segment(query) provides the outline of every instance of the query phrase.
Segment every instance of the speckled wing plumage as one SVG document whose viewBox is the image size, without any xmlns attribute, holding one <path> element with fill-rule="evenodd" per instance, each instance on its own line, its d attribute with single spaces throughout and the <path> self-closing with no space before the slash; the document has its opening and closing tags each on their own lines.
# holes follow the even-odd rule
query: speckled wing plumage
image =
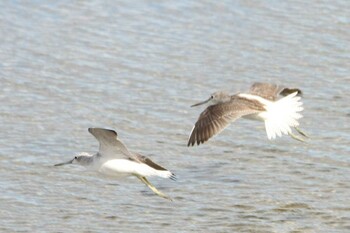
<svg viewBox="0 0 350 233">
<path fill-rule="evenodd" d="M 243 116 L 256 113 L 264 110 L 263 106 L 255 101 L 250 100 L 236 96 L 232 96 L 231 100 L 227 102 L 221 103 L 207 107 L 200 115 L 191 132 L 188 143 L 188 146 L 192 146 L 195 144 L 200 145 L 198 144 L 203 143 L 226 128 L 230 123 Z"/>
<path fill-rule="evenodd" d="M 286 96 L 292 93 L 297 92 L 299 93 L 297 95 L 301 96 L 303 92 L 299 89 L 295 88 L 288 88 L 274 84 L 264 83 L 254 83 L 251 87 L 249 91 L 249 95 L 250 94 L 256 95 L 262 97 L 271 101 L 276 101 L 278 97 L 278 95 Z"/>
</svg>

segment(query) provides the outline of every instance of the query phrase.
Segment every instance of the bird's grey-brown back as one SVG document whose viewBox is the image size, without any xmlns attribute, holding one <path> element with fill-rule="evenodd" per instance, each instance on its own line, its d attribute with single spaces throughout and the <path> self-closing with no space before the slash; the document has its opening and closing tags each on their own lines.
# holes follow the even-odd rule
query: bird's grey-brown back
<svg viewBox="0 0 350 233">
<path fill-rule="evenodd" d="M 279 95 L 284 96 L 288 95 L 294 92 L 298 92 L 298 95 L 302 95 L 302 91 L 300 89 L 296 88 L 288 88 L 280 85 L 268 83 L 264 83 L 256 82 L 250 87 L 249 94 L 256 95 L 272 101 L 276 101 Z"/>
</svg>

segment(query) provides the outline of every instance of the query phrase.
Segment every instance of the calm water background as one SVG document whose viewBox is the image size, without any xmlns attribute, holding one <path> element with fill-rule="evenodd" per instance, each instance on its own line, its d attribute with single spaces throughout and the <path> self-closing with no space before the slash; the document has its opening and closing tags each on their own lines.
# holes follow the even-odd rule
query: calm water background
<svg viewBox="0 0 350 233">
<path fill-rule="evenodd" d="M 350 71 L 350 2 L 346 0 L 329 1 L 271 1 L 107 1 L 103 3 L 99 1 L 0 1 L 0 127 L 0 232 L 272 232 L 350 232 L 350 109 L 349 105 Z M 303 128 L 312 137 L 306 145 L 285 137 L 269 142 L 262 123 L 243 120 L 238 121 L 214 139 L 199 147 L 190 148 L 186 146 L 188 135 L 201 109 L 188 106 L 207 97 L 213 92 L 224 89 L 233 93 L 246 90 L 255 81 L 278 83 L 301 88 L 304 92 L 304 117 L 301 122 Z M 86 130 L 91 126 L 114 128 L 131 150 L 145 154 L 176 173 L 179 177 L 177 182 L 160 179 L 151 179 L 157 187 L 174 198 L 172 203 L 156 196 L 135 178 L 117 180 L 106 178 L 77 166 L 55 167 L 51 165 L 70 159 L 79 151 L 95 152 L 98 146 L 96 141 Z"/>
</svg>

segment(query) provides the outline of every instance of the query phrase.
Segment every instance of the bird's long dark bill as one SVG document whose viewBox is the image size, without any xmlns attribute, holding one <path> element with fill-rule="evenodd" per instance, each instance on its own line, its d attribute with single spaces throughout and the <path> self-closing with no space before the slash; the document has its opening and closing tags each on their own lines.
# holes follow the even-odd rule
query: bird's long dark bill
<svg viewBox="0 0 350 233">
<path fill-rule="evenodd" d="M 195 104 L 193 105 L 190 106 L 193 107 L 201 105 L 206 103 L 210 101 L 212 99 L 210 98 L 206 100 Z"/>
<path fill-rule="evenodd" d="M 53 165 L 56 166 L 60 166 L 70 164 L 72 164 L 74 159 L 71 160 L 66 162 L 65 162 Z"/>
</svg>

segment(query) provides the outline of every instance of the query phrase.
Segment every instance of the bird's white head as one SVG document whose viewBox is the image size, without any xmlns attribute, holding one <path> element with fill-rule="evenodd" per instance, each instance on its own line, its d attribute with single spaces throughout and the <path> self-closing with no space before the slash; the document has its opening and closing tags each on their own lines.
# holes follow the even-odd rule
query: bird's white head
<svg viewBox="0 0 350 233">
<path fill-rule="evenodd" d="M 56 166 L 60 166 L 70 164 L 78 164 L 84 166 L 90 165 L 89 164 L 93 155 L 90 154 L 86 152 L 82 152 L 78 154 L 74 157 L 74 158 L 66 162 L 61 163 L 53 165 Z"/>
<path fill-rule="evenodd" d="M 215 92 L 206 100 L 193 105 L 191 107 L 199 106 L 200 105 L 207 104 L 208 106 L 229 101 L 231 98 L 230 94 L 228 92 L 222 91 L 217 91 L 219 92 Z"/>
</svg>

